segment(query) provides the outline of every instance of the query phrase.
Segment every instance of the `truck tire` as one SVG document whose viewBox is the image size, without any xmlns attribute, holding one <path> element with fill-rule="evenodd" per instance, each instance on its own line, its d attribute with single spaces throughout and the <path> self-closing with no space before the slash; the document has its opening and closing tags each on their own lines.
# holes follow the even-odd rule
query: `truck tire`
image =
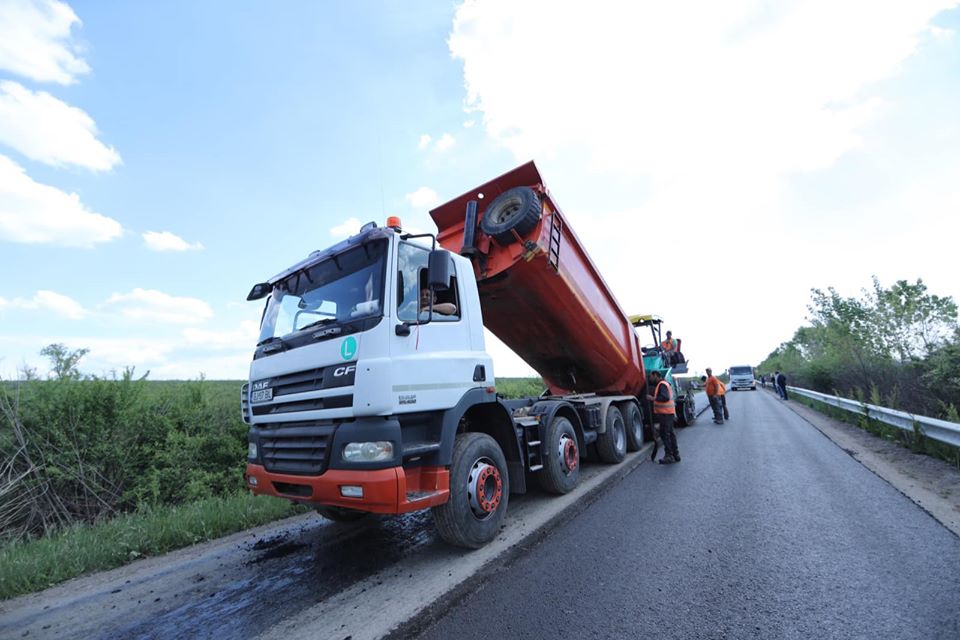
<svg viewBox="0 0 960 640">
<path fill-rule="evenodd" d="M 622 412 L 625 422 L 627 451 L 638 451 L 643 446 L 644 436 L 644 432 L 643 415 L 637 404 L 631 402 L 624 404 Z"/>
<path fill-rule="evenodd" d="M 692 397 L 688 394 L 682 399 L 677 401 L 677 418 L 678 426 L 685 427 L 693 424 L 696 418 L 696 407 Z"/>
<path fill-rule="evenodd" d="M 626 430 L 622 414 L 616 406 L 611 405 L 607 410 L 606 423 L 606 431 L 598 435 L 596 443 L 600 460 L 606 463 L 613 464 L 621 462 L 625 458 L 627 448 L 626 437 Z"/>
<path fill-rule="evenodd" d="M 480 227 L 483 232 L 492 237 L 501 245 L 508 245 L 516 241 L 513 231 L 522 236 L 534 229 L 540 218 L 542 210 L 540 199 L 530 187 L 515 187 L 501 194 L 488 205 L 480 222 Z"/>
<path fill-rule="evenodd" d="M 543 468 L 537 475 L 540 486 L 547 492 L 557 494 L 566 494 L 575 488 L 579 482 L 580 464 L 580 455 L 576 433 L 569 419 L 557 416 L 548 425 L 543 444 L 544 455 L 543 460 Z"/>
<path fill-rule="evenodd" d="M 499 531 L 507 509 L 509 490 L 509 479 L 504 455 L 496 440 L 487 434 L 470 432 L 457 435 L 455 440 L 449 479 L 450 486 L 448 501 L 432 509 L 435 522 L 440 536 L 448 543 L 456 546 L 474 549 L 480 548 L 495 538 Z"/>
<path fill-rule="evenodd" d="M 343 523 L 356 521 L 367 517 L 370 513 L 347 508 L 332 506 L 319 506 L 316 509 L 319 514 L 325 518 L 333 521 Z"/>
</svg>

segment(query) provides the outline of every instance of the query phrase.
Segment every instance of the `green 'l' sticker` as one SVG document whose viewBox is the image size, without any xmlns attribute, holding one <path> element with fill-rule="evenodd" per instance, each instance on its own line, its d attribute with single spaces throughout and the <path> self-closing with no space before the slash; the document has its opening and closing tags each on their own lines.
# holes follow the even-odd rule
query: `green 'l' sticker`
<svg viewBox="0 0 960 640">
<path fill-rule="evenodd" d="M 349 360 L 353 359 L 357 351 L 357 340 L 352 336 L 348 336 L 341 344 L 340 351 L 341 357 L 345 360 Z"/>
</svg>

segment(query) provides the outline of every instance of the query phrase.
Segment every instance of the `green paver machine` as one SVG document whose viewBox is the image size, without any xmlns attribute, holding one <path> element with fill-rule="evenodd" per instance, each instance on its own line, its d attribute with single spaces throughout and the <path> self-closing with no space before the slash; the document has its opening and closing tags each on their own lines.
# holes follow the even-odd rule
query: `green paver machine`
<svg viewBox="0 0 960 640">
<path fill-rule="evenodd" d="M 648 375 L 653 371 L 659 371 L 672 388 L 675 400 L 678 426 L 686 426 L 693 423 L 696 417 L 695 403 L 687 385 L 682 385 L 680 380 L 688 371 L 688 364 L 681 351 L 681 340 L 676 340 L 677 345 L 673 356 L 666 355 L 661 345 L 663 320 L 658 315 L 633 315 L 628 319 L 635 328 L 640 329 L 641 345 L 644 341 L 642 328 L 649 328 L 653 343 L 642 347 L 644 369 Z"/>
</svg>

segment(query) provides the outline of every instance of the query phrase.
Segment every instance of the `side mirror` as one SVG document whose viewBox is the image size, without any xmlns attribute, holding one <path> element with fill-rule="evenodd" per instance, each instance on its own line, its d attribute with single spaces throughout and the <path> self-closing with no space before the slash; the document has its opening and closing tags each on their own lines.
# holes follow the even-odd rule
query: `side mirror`
<svg viewBox="0 0 960 640">
<path fill-rule="evenodd" d="M 268 283 L 259 283 L 254 285 L 247 297 L 248 302 L 262 299 L 272 292 L 272 286 Z"/>
<path fill-rule="evenodd" d="M 451 281 L 450 264 L 451 264 L 448 252 L 444 250 L 433 250 L 429 252 L 428 263 L 428 268 L 427 281 L 428 287 L 432 290 L 447 290 L 450 286 Z"/>
</svg>

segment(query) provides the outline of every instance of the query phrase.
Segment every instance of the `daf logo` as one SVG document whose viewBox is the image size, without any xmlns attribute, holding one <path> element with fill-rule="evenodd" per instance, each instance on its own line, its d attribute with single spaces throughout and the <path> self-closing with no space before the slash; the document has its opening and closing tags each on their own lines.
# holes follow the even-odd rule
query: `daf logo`
<svg viewBox="0 0 960 640">
<path fill-rule="evenodd" d="M 269 387 L 270 379 L 266 380 L 263 380 L 252 383 L 252 390 L 255 391 L 264 389 Z"/>
<path fill-rule="evenodd" d="M 335 377 L 341 377 L 353 373 L 356 369 L 356 365 L 350 365 L 348 366 L 342 366 L 335 369 L 334 374 Z"/>
</svg>

